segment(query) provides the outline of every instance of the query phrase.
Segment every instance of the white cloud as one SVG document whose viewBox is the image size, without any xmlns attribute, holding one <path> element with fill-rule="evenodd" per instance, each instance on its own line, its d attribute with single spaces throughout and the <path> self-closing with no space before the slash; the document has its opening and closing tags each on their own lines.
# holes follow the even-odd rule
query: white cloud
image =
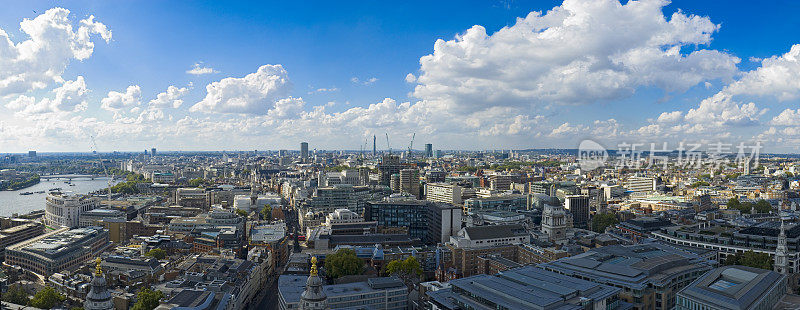
<svg viewBox="0 0 800 310">
<path fill-rule="evenodd" d="M 167 88 L 166 91 L 158 94 L 156 98 L 150 101 L 150 104 L 159 107 L 168 107 L 179 108 L 184 101 L 180 99 L 188 92 L 188 88 L 184 87 L 180 88 L 172 85 Z"/>
<path fill-rule="evenodd" d="M 336 87 L 332 87 L 328 88 L 318 88 L 312 91 L 308 92 L 310 94 L 316 93 L 331 92 L 337 92 L 340 90 Z"/>
<path fill-rule="evenodd" d="M 476 25 L 451 40 L 436 40 L 433 54 L 421 57 L 420 75 L 416 79 L 415 97 L 451 105 L 456 104 L 462 109 L 475 110 L 489 105 L 524 106 L 539 102 L 555 102 L 567 104 L 585 103 L 628 96 L 641 86 L 655 86 L 670 91 L 682 91 L 710 79 L 730 79 L 737 71 L 738 58 L 717 50 L 698 49 L 685 53 L 680 49 L 704 45 L 711 41 L 711 34 L 720 28 L 707 18 L 676 12 L 668 20 L 661 11 L 668 2 L 657 0 L 631 1 L 624 5 L 615 0 L 566 0 L 563 4 L 545 13 L 533 12 L 524 18 L 519 18 L 515 24 L 488 35 L 484 27 Z"/>
<path fill-rule="evenodd" d="M 101 100 L 101 108 L 111 111 L 119 111 L 126 108 L 137 106 L 141 104 L 141 98 L 142 94 L 139 85 L 132 85 L 127 87 L 125 93 L 114 91 L 109 91 L 106 97 Z"/>
<path fill-rule="evenodd" d="M 219 71 L 216 70 L 210 67 L 203 66 L 202 63 L 196 63 L 192 66 L 193 67 L 185 72 L 192 75 L 201 75 L 218 73 Z"/>
<path fill-rule="evenodd" d="M 405 81 L 408 83 L 412 83 L 416 82 L 417 79 L 415 75 L 411 73 L 408 73 L 405 78 Z"/>
<path fill-rule="evenodd" d="M 379 79 L 375 77 L 367 78 L 369 79 L 362 80 L 356 77 L 352 77 L 351 80 L 352 83 L 357 84 L 366 85 L 370 85 L 378 81 Z"/>
<path fill-rule="evenodd" d="M 758 69 L 745 73 L 742 78 L 726 87 L 725 91 L 733 95 L 738 95 L 742 94 L 749 95 L 772 96 L 782 101 L 800 98 L 800 44 L 796 44 L 791 47 L 790 51 L 782 55 L 768 58 L 762 60 L 761 65 Z"/>
<path fill-rule="evenodd" d="M 800 126 L 800 109 L 797 110 L 787 109 L 782 111 L 779 115 L 773 118 L 770 123 L 774 125 L 785 126 Z"/>
<path fill-rule="evenodd" d="M 679 121 L 683 119 L 683 112 L 681 111 L 673 111 L 671 112 L 664 112 L 660 114 L 657 120 L 657 122 L 662 123 L 674 123 Z"/>
<path fill-rule="evenodd" d="M 63 83 L 62 74 L 72 59 L 85 60 L 93 54 L 94 46 L 93 35 L 98 35 L 108 43 L 111 39 L 111 31 L 103 24 L 94 20 L 94 16 L 81 20 L 78 27 L 73 27 L 73 22 L 69 19 L 70 11 L 62 8 L 52 8 L 33 19 L 24 19 L 20 24 L 20 30 L 30 38 L 20 42 L 13 42 L 6 31 L 0 28 L 0 76 L 0 97 L 16 94 L 22 94 L 32 90 L 47 88 L 55 83 Z"/>
<path fill-rule="evenodd" d="M 52 90 L 53 98 L 45 98 L 37 102 L 34 97 L 22 95 L 6 104 L 7 108 L 17 111 L 20 116 L 28 116 L 56 112 L 68 112 L 85 110 L 88 104 L 87 100 L 88 91 L 83 76 L 79 76 L 74 80 L 66 81 L 59 87 Z"/>
<path fill-rule="evenodd" d="M 291 85 L 288 78 L 287 73 L 281 65 L 263 65 L 254 73 L 249 74 L 242 78 L 229 77 L 206 85 L 207 94 L 205 98 L 191 107 L 190 111 L 228 113 L 257 114 L 265 114 L 271 109 L 275 107 L 275 102 L 287 96 Z"/>
<path fill-rule="evenodd" d="M 758 118 L 766 112 L 766 109 L 759 109 L 754 103 L 738 104 L 732 100 L 731 96 L 723 92 L 719 92 L 713 96 L 705 99 L 701 102 L 698 108 L 690 109 L 686 114 L 686 120 L 695 124 L 714 127 L 731 126 L 753 125 L 758 123 Z"/>
</svg>

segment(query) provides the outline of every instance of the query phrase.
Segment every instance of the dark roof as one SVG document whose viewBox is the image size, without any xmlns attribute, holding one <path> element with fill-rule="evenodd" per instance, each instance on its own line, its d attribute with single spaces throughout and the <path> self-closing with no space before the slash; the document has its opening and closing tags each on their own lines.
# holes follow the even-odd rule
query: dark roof
<svg viewBox="0 0 800 310">
<path fill-rule="evenodd" d="M 528 235 L 528 233 L 522 225 L 516 224 L 511 225 L 494 225 L 486 226 L 468 227 L 464 228 L 467 234 L 471 240 L 493 239 L 502 238 L 506 238 L 524 236 Z"/>
<path fill-rule="evenodd" d="M 183 290 L 170 300 L 169 303 L 178 305 L 180 307 L 196 307 L 204 303 L 208 298 L 210 294 L 213 299 L 213 293 L 209 291 L 189 290 Z"/>
</svg>

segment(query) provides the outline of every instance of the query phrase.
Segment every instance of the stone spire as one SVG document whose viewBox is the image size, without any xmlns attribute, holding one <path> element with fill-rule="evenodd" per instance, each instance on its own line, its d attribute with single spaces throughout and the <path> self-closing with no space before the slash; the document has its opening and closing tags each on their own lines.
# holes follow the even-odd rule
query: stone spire
<svg viewBox="0 0 800 310">
<path fill-rule="evenodd" d="M 86 297 L 84 304 L 84 309 L 89 310 L 110 310 L 114 309 L 111 293 L 107 289 L 107 284 L 102 272 L 101 265 L 102 260 L 97 257 L 96 264 L 96 270 L 95 275 L 91 283 L 91 287 Z"/>
<path fill-rule="evenodd" d="M 311 262 L 312 264 L 308 280 L 304 291 L 301 295 L 300 308 L 302 310 L 318 310 L 327 309 L 327 297 L 322 289 L 323 283 L 322 279 L 318 276 L 317 263 L 317 258 L 312 256 Z"/>
<path fill-rule="evenodd" d="M 785 231 L 784 223 L 781 217 L 781 222 L 780 231 L 777 242 L 776 251 L 774 257 L 774 270 L 779 273 L 785 274 L 789 273 L 788 266 L 788 262 L 787 258 L 788 254 L 787 241 Z"/>
</svg>

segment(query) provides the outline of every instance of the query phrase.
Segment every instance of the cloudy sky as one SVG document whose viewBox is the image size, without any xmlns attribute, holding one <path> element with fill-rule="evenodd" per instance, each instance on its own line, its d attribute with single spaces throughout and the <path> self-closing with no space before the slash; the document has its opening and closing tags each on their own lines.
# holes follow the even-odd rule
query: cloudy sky
<svg viewBox="0 0 800 310">
<path fill-rule="evenodd" d="M 95 1 L 79 2 L 30 1 L 0 4 L 0 153 L 28 151 L 89 151 L 94 136 L 100 151 L 128 151 L 156 147 L 162 150 L 236 150 L 297 149 L 301 140 L 318 149 L 358 149 L 378 135 L 378 149 L 385 149 L 387 131 L 393 148 L 406 148 L 414 132 L 416 148 L 431 142 L 439 149 L 575 148 L 582 139 L 592 139 L 612 148 L 621 143 L 732 143 L 762 141 L 768 152 L 800 152 L 800 69 L 799 4 L 788 0 L 755 5 L 751 2 L 707 1 L 666 1 L 568 0 L 560 1 L 389 2 L 369 1 L 348 3 L 283 1 L 255 4 L 218 2 Z"/>
</svg>

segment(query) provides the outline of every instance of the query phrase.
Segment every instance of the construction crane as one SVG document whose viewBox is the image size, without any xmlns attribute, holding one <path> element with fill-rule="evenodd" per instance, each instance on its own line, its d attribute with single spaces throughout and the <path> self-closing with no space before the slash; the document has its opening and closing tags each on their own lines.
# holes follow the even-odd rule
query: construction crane
<svg viewBox="0 0 800 310">
<path fill-rule="evenodd" d="M 412 153 L 413 147 L 413 145 L 415 137 L 415 133 L 413 133 L 412 137 L 408 150 L 408 155 L 410 158 Z"/>
<path fill-rule="evenodd" d="M 100 157 L 99 163 L 100 161 L 100 164 L 103 168 L 106 179 L 107 177 L 108 183 L 108 188 L 107 186 L 108 194 L 108 200 L 111 200 L 111 196 L 112 196 L 111 192 L 111 188 L 112 178 L 109 176 L 108 171 L 104 164 L 103 165 L 103 161 Z M 93 148 L 94 148 L 94 152 L 98 154 L 98 159 L 99 157 L 99 152 L 97 152 L 98 149 L 95 140 L 94 136 L 90 136 L 91 140 Z"/>
<path fill-rule="evenodd" d="M 391 152 L 392 150 L 390 146 L 388 133 L 385 133 L 386 137 L 387 147 L 389 156 L 390 154 L 391 156 Z"/>
</svg>

